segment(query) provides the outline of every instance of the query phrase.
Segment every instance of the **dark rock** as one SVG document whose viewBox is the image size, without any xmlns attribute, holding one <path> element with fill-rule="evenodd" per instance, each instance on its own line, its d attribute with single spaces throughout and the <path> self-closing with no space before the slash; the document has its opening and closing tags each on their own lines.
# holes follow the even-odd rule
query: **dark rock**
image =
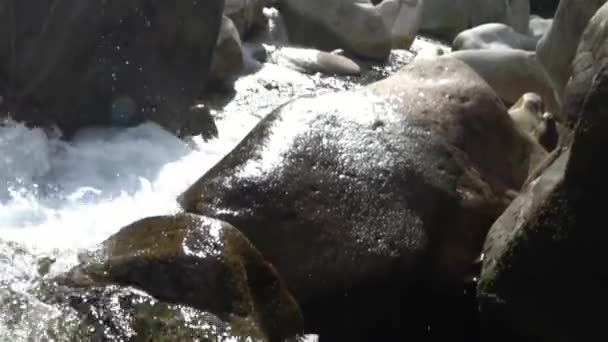
<svg viewBox="0 0 608 342">
<path fill-rule="evenodd" d="M 602 199 L 608 191 L 605 179 L 608 155 L 602 151 L 608 143 L 608 59 L 596 59 L 593 68 L 595 74 L 586 73 L 590 79 L 587 93 L 578 113 L 566 113 L 579 117 L 569 157 L 565 155 L 541 176 L 540 180 L 517 199 L 491 229 L 484 248 L 486 253 L 479 289 L 481 308 L 489 338 L 495 341 L 572 341 L 603 340 L 608 338 L 602 313 L 608 302 L 606 291 L 608 276 L 604 261 L 608 259 L 608 250 L 604 247 L 608 241 L 608 232 L 603 226 L 605 219 Z M 596 26 L 586 32 L 594 32 L 592 49 L 599 52 L 605 44 L 606 27 L 597 16 L 606 16 L 608 5 L 604 5 L 591 24 Z"/>
<path fill-rule="evenodd" d="M 1 0 L 0 5 L 0 30 L 5 38 L 0 45 L 0 84 L 6 108 L 13 118 L 35 125 L 58 125 L 69 137 L 76 129 L 91 125 L 128 125 L 146 120 L 152 120 L 171 130 L 182 129 L 189 114 L 188 109 L 202 93 L 219 28 L 224 4 L 224 0 L 194 1 L 181 0 L 169 3 L 147 0 L 69 1 L 51 2 Z"/>
<path fill-rule="evenodd" d="M 220 32 L 216 46 L 213 53 L 210 69 L 210 84 L 220 83 L 226 86 L 232 86 L 238 77 L 243 72 L 244 62 L 241 41 L 239 34 L 230 18 L 224 16 L 222 22 Z"/>
<path fill-rule="evenodd" d="M 162 301 L 190 306 L 199 310 L 210 312 L 225 320 L 231 321 L 233 317 L 255 323 L 271 341 L 280 341 L 300 333 L 303 325 L 298 306 L 271 265 L 263 260 L 260 254 L 239 231 L 224 222 L 194 215 L 183 214 L 174 216 L 146 218 L 127 226 L 104 242 L 98 251 L 87 257 L 85 261 L 62 278 L 62 282 L 72 287 L 96 287 L 113 284 L 140 288 Z"/>
<path fill-rule="evenodd" d="M 561 0 L 530 0 L 530 5 L 531 13 L 539 15 L 545 18 L 550 18 L 554 16 L 560 1 Z"/>
<path fill-rule="evenodd" d="M 336 53 L 330 53 L 313 49 L 296 48 L 288 47 L 283 47 L 276 52 L 278 55 L 277 59 L 278 64 L 283 65 L 301 72 L 314 74 L 318 72 L 329 75 L 359 76 L 361 73 L 361 67 L 351 59 Z"/>
<path fill-rule="evenodd" d="M 608 8 L 604 5 L 591 20 L 581 38 L 577 53 L 572 63 L 572 70 L 571 77 L 565 88 L 564 112 L 569 113 L 568 122 L 572 128 L 577 123 L 580 118 L 582 106 L 588 92 L 592 84 L 593 78 L 608 61 L 608 44 L 604 43 L 608 40 L 608 32 L 605 28 L 608 23 Z"/>
<path fill-rule="evenodd" d="M 405 298 L 420 295 L 408 291 L 409 285 L 430 275 L 447 282 L 462 279 L 479 253 L 487 229 L 508 204 L 508 189 L 519 189 L 531 168 L 546 154 L 541 148 L 516 130 L 503 105 L 486 83 L 463 63 L 452 58 L 414 63 L 392 77 L 361 90 L 298 99 L 284 105 L 265 118 L 238 146 L 179 198 L 186 211 L 217 217 L 239 226 L 244 233 L 277 268 L 302 306 L 310 330 L 331 334 L 336 329 L 358 339 L 405 331 L 417 323 L 399 321 L 409 312 L 416 312 Z"/>
<path fill-rule="evenodd" d="M 228 16 L 234 23 L 241 37 L 247 39 L 259 32 L 267 27 L 268 21 L 263 13 L 264 6 L 268 5 L 269 0 L 226 0 L 224 15 Z"/>
</svg>

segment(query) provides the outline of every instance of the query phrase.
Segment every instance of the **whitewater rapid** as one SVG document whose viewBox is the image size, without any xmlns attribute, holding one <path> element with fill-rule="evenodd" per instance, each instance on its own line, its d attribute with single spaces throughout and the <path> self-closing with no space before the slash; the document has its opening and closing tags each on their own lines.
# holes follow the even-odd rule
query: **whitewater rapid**
<svg viewBox="0 0 608 342">
<path fill-rule="evenodd" d="M 219 138 L 204 142 L 200 136 L 181 140 L 154 123 L 148 122 L 129 128 L 89 128 L 80 132 L 69 142 L 62 140 L 59 132 L 27 127 L 22 123 L 6 121 L 0 125 L 0 213 L 0 239 L 16 242 L 38 255 L 59 254 L 89 248 L 104 240 L 124 226 L 143 217 L 173 213 L 180 210 L 175 198 L 225 155 L 273 108 L 297 94 L 311 92 L 316 88 L 313 78 L 268 63 L 255 74 L 240 79 L 235 86 L 236 95 L 223 110 L 212 110 L 219 132 Z"/>
</svg>

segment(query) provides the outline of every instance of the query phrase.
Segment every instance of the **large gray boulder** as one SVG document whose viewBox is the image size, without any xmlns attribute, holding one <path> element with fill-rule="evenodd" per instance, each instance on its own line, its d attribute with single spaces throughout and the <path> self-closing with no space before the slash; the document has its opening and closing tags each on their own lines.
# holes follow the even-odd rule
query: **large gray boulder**
<svg viewBox="0 0 608 342">
<path fill-rule="evenodd" d="M 396 336 L 393 328 L 410 329 L 416 319 L 408 323 L 406 317 L 416 317 L 417 312 L 408 302 L 419 295 L 406 290 L 413 282 L 432 279 L 461 281 L 478 253 L 487 229 L 510 202 L 509 189 L 519 190 L 531 169 L 546 155 L 543 149 L 517 130 L 501 102 L 488 85 L 465 64 L 453 58 L 413 63 L 395 75 L 361 90 L 301 98 L 285 104 L 268 116 L 231 152 L 179 197 L 186 211 L 216 217 L 236 225 L 276 267 L 302 306 L 309 327 L 322 335 L 336 331 L 365 340 L 362 336 Z M 390 327 L 387 322 L 401 319 L 400 323 Z M 369 310 L 378 313 L 370 317 Z"/>
<path fill-rule="evenodd" d="M 391 35 L 381 15 L 369 0 L 282 0 L 280 9 L 288 32 L 290 43 L 298 45 L 302 45 L 328 51 L 343 49 L 348 52 L 363 58 L 378 60 L 383 60 L 387 58 L 391 49 Z"/>
<path fill-rule="evenodd" d="M 71 0 L 51 2 L 1 0 L 0 5 L 0 31 L 5 38 L 0 44 L 0 82 L 5 108 L 13 118 L 37 125 L 57 125 L 68 135 L 82 127 L 92 125 L 128 125 L 152 119 L 171 131 L 193 130 L 196 135 L 207 128 L 207 117 L 191 109 L 202 92 L 221 21 L 224 0 L 162 2 L 147 0 L 126 0 L 90 1 Z"/>
<path fill-rule="evenodd" d="M 590 22 L 581 38 L 577 53 L 572 63 L 572 72 L 571 77 L 565 88 L 565 94 L 564 111 L 569 114 L 568 121 L 571 126 L 574 126 L 580 118 L 581 113 L 581 109 L 593 80 L 593 76 L 597 74 L 608 59 L 608 44 L 604 43 L 608 40 L 608 32 L 605 28 L 608 24 L 608 9 L 605 4 L 590 21 Z"/>
<path fill-rule="evenodd" d="M 525 34 L 528 30 L 530 10 L 529 5 L 529 0 L 424 0 L 421 32 L 452 41 L 458 33 L 485 23 L 504 23 L 511 27 L 517 32 Z"/>
<path fill-rule="evenodd" d="M 559 4 L 553 23 L 550 29 L 546 34 L 539 42 L 536 50 L 538 60 L 543 66 L 547 74 L 556 93 L 557 98 L 561 102 L 563 95 L 564 88 L 572 73 L 571 65 L 577 51 L 580 41 L 581 36 L 588 24 L 590 19 L 596 12 L 607 0 L 562 0 Z"/>
</svg>

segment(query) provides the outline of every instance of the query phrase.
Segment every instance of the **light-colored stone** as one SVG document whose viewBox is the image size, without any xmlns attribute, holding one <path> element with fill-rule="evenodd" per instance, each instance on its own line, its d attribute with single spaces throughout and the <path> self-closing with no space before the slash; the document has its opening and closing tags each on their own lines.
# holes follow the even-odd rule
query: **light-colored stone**
<svg viewBox="0 0 608 342">
<path fill-rule="evenodd" d="M 551 85 L 544 72 L 542 67 L 538 62 L 534 52 L 510 49 L 500 50 L 472 50 L 456 51 L 444 56 L 460 59 L 473 68 L 481 77 L 485 79 L 503 100 L 509 105 L 516 103 L 522 95 L 528 92 L 538 93 L 542 98 L 548 111 L 552 112 L 561 121 L 560 108 Z"/>
<path fill-rule="evenodd" d="M 553 18 L 546 19 L 536 15 L 531 15 L 530 20 L 529 29 L 527 34 L 535 39 L 540 40 L 550 29 L 553 22 Z"/>
<path fill-rule="evenodd" d="M 340 48 L 359 57 L 377 60 L 385 60 L 389 55 L 391 48 L 391 35 L 380 13 L 369 0 L 282 0 L 280 9 L 283 15 L 291 44 L 312 47 L 325 51 L 330 51 Z"/>
<path fill-rule="evenodd" d="M 518 49 L 531 51 L 535 51 L 538 40 L 525 34 L 519 33 L 509 26 L 501 23 L 487 23 L 464 31 L 457 35 L 452 44 L 453 50 L 486 49 Z"/>
<path fill-rule="evenodd" d="M 277 63 L 301 72 L 310 73 L 321 73 L 329 75 L 358 75 L 362 72 L 359 65 L 350 59 L 339 54 L 335 53 L 330 53 L 313 49 L 287 47 L 283 47 L 276 52 L 277 56 Z"/>
</svg>

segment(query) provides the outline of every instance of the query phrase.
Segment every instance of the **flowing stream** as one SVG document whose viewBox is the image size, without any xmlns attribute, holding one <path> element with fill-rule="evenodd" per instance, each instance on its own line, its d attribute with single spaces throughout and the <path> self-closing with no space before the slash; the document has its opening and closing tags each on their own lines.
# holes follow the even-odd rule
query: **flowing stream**
<svg viewBox="0 0 608 342">
<path fill-rule="evenodd" d="M 34 292 L 42 279 L 61 273 L 77 263 L 77 252 L 94 246 L 127 224 L 144 217 L 172 213 L 180 210 L 175 198 L 227 153 L 268 113 L 282 103 L 299 95 L 359 87 L 363 84 L 388 75 L 413 58 L 413 53 L 406 51 L 394 51 L 388 65 L 375 67 L 362 78 L 340 78 L 303 74 L 275 64 L 267 63 L 254 73 L 237 80 L 233 98 L 217 97 L 210 105 L 218 127 L 219 138 L 205 142 L 199 136 L 181 140 L 150 121 L 132 128 L 89 128 L 81 131 L 69 142 L 61 139 L 60 132 L 28 127 L 21 123 L 8 120 L 0 123 L 0 341 L 38 341 L 63 340 L 60 333 L 49 334 L 48 330 L 63 331 L 58 327 L 69 323 L 72 313 L 66 312 L 65 308 L 40 301 Z M 417 39 L 419 48 L 426 43 Z"/>
</svg>

